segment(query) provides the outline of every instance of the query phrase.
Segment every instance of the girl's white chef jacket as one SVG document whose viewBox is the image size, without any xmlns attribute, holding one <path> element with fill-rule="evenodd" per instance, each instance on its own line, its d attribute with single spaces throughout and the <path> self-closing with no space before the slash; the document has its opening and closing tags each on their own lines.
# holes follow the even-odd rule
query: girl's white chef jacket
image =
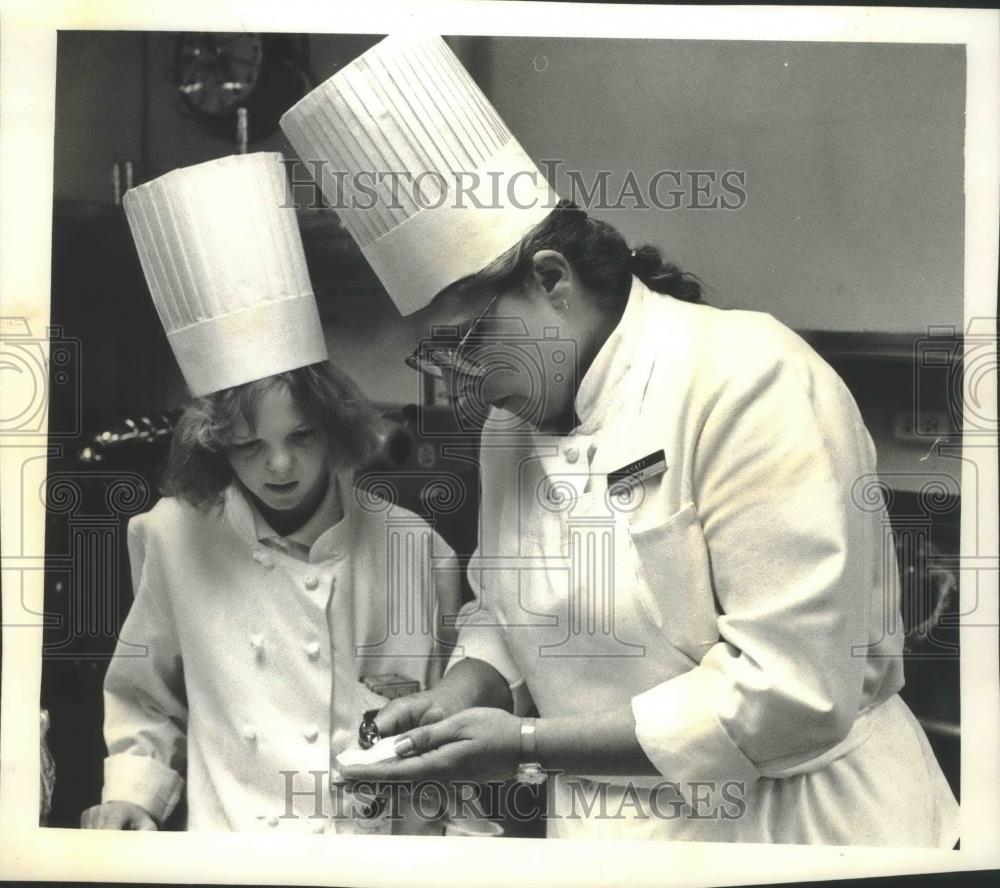
<svg viewBox="0 0 1000 888">
<path fill-rule="evenodd" d="M 491 663 L 510 681 L 519 713 L 534 703 L 541 717 L 594 713 L 631 706 L 638 741 L 662 778 L 560 777 L 549 783 L 549 836 L 625 836 L 798 843 L 952 846 L 957 838 L 957 805 L 920 726 L 897 694 L 904 683 L 898 583 L 890 526 L 876 479 L 876 452 L 853 399 L 840 378 L 802 339 L 766 314 L 689 304 L 651 291 L 635 278 L 623 318 L 581 381 L 575 403 L 579 425 L 567 436 L 532 433 L 512 414 L 493 410 L 481 444 L 482 499 L 479 545 L 468 570 L 478 600 L 464 607 L 457 653 Z M 665 471 L 623 491 L 608 488 L 607 475 L 661 450 Z M 573 344 L 553 340 L 524 346 L 529 348 L 570 351 Z"/>
<path fill-rule="evenodd" d="M 349 831 L 350 807 L 341 794 L 330 797 L 331 758 L 354 742 L 363 712 L 387 702 L 362 684 L 362 677 L 392 673 L 417 680 L 426 688 L 441 672 L 443 649 L 435 640 L 439 611 L 455 613 L 458 603 L 457 569 L 452 550 L 420 517 L 337 481 L 345 517 L 333 526 L 335 484 L 310 524 L 289 538 L 278 537 L 235 485 L 226 489 L 223 506 L 208 513 L 167 497 L 129 523 L 128 540 L 135 597 L 104 684 L 106 757 L 102 799 L 136 802 L 162 822 L 176 806 L 186 779 L 189 830 L 240 830 Z"/>
</svg>

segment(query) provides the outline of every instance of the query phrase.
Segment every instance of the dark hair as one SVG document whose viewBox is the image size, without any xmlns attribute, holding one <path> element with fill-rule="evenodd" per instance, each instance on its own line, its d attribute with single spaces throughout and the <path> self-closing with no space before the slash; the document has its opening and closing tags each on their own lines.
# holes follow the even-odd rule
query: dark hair
<svg viewBox="0 0 1000 888">
<path fill-rule="evenodd" d="M 547 249 L 557 250 L 570 261 L 586 287 L 600 298 L 603 308 L 622 306 L 627 299 L 633 274 L 652 290 L 689 302 L 704 303 L 700 281 L 663 258 L 658 248 L 647 244 L 632 250 L 618 231 L 607 223 L 592 217 L 571 201 L 564 200 L 514 247 L 485 269 L 465 281 L 465 285 L 505 288 L 524 286 L 531 272 L 531 259 L 537 251 Z"/>
<path fill-rule="evenodd" d="M 262 394 L 277 385 L 287 385 L 297 409 L 327 435 L 332 458 L 336 464 L 355 468 L 363 463 L 372 447 L 370 432 L 375 412 L 352 380 L 327 360 L 193 399 L 185 409 L 175 428 L 161 484 L 163 495 L 180 497 L 197 508 L 209 508 L 220 502 L 222 493 L 235 477 L 225 453 L 232 440 L 234 427 L 241 417 L 253 428 L 257 402 Z"/>
</svg>

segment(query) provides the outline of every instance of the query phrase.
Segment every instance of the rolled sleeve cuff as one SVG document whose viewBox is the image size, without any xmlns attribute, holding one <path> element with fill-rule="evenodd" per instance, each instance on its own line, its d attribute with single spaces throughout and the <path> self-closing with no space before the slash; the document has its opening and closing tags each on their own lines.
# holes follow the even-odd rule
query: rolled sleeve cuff
<svg viewBox="0 0 1000 888">
<path fill-rule="evenodd" d="M 703 669 L 696 668 L 631 698 L 631 707 L 635 719 L 637 740 L 651 762 L 664 777 L 678 785 L 688 804 L 694 807 L 705 804 L 707 787 L 709 799 L 717 797 L 725 785 L 742 784 L 742 792 L 748 792 L 761 774 L 733 741 L 719 720 L 717 706 L 726 690 L 719 678 Z"/>
<path fill-rule="evenodd" d="M 507 682 L 513 701 L 513 715 L 522 716 L 531 711 L 534 705 L 523 677 L 509 650 L 502 631 L 497 627 L 479 626 L 467 627 L 460 632 L 455 650 L 449 661 L 448 670 L 461 659 L 470 658 L 481 660 L 495 669 Z"/>
<path fill-rule="evenodd" d="M 126 801 L 141 806 L 160 824 L 167 820 L 180 798 L 185 781 L 175 771 L 152 757 L 143 755 L 121 754 L 107 757 L 104 762 L 104 783 L 101 802 L 116 801 Z"/>
</svg>

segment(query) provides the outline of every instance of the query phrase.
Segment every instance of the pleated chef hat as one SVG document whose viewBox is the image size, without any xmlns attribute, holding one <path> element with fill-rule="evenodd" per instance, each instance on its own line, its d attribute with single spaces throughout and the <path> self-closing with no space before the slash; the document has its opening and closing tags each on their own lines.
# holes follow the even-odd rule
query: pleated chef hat
<svg viewBox="0 0 1000 888">
<path fill-rule="evenodd" d="M 123 204 L 154 304 L 191 393 L 200 396 L 328 359 L 329 358 L 308 273 L 294 209 L 285 205 L 287 184 L 279 153 L 257 153 L 227 157 L 176 170 L 126 192 Z"/>
<path fill-rule="evenodd" d="M 526 232 L 552 212 L 557 200 L 540 170 L 528 156 L 442 38 L 390 35 L 297 102 L 281 119 L 281 128 L 311 172 L 321 163 L 320 187 L 403 315 L 422 309 L 445 287 L 480 270 L 516 244 Z"/>
</svg>

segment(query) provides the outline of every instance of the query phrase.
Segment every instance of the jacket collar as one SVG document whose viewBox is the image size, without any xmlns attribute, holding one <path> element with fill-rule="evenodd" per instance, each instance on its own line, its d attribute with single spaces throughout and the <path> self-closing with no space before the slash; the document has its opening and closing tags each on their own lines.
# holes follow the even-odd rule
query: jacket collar
<svg viewBox="0 0 1000 888">
<path fill-rule="evenodd" d="M 620 321 L 601 348 L 581 381 L 575 400 L 576 415 L 580 421 L 576 431 L 580 434 L 591 434 L 602 425 L 605 418 L 625 399 L 641 396 L 652 365 L 655 341 L 653 337 L 643 334 L 646 310 L 649 302 L 653 297 L 647 287 L 637 278 L 633 276 L 627 303 Z"/>
<path fill-rule="evenodd" d="M 342 474 L 335 471 L 325 496 L 316 511 L 302 527 L 284 538 L 277 533 L 235 482 L 229 485 L 224 494 L 223 518 L 250 547 L 267 540 L 283 548 L 295 545 L 310 553 L 310 560 L 314 561 L 346 552 L 354 507 L 353 487 L 343 479 Z M 342 508 L 342 517 L 338 520 L 338 513 Z"/>
</svg>

